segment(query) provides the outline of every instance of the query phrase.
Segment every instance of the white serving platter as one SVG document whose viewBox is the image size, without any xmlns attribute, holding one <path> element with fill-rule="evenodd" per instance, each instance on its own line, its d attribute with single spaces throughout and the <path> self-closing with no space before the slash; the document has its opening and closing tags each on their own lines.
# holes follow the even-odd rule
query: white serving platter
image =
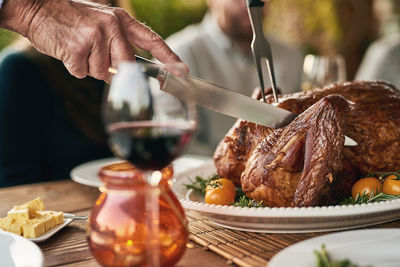
<svg viewBox="0 0 400 267">
<path fill-rule="evenodd" d="M 294 233 L 317 232 L 341 230 L 364 227 L 400 219 L 400 200 L 395 200 L 373 203 L 342 206 L 338 205 L 332 206 L 315 207 L 273 208 L 266 207 L 256 208 L 239 207 L 215 205 L 211 205 L 204 203 L 204 199 L 200 198 L 186 189 L 185 184 L 189 184 L 194 180 L 196 176 L 201 176 L 205 178 L 215 174 L 216 170 L 212 161 L 201 166 L 187 170 L 175 176 L 172 188 L 185 209 L 196 211 L 201 213 L 214 223 L 231 229 L 258 232 L 275 233 Z"/>
</svg>

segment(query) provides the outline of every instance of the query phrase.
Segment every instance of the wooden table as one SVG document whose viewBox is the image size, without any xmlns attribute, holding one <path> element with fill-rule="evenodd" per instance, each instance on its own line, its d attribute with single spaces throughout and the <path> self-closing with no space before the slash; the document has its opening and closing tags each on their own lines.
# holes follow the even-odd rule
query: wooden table
<svg viewBox="0 0 400 267">
<path fill-rule="evenodd" d="M 68 213 L 72 213 L 82 215 L 88 215 L 98 195 L 97 188 L 81 185 L 69 180 L 50 182 L 4 188 L 0 188 L 0 217 L 5 217 L 7 212 L 14 205 L 21 204 L 40 196 L 43 200 L 47 209 L 54 210 L 61 210 Z M 78 221 L 74 221 L 68 226 L 46 241 L 38 244 L 43 251 L 45 258 L 45 266 L 99 266 L 91 255 L 86 240 L 86 222 Z M 189 242 L 191 244 L 180 261 L 177 266 L 205 266 L 209 267 L 226 266 L 233 266 L 231 262 L 193 242 Z M 270 251 L 268 259 L 281 249 L 294 243 L 321 234 L 315 233 L 310 234 L 271 234 L 270 238 L 277 241 Z M 400 219 L 399 221 L 384 224 L 374 227 L 400 227 Z"/>
</svg>

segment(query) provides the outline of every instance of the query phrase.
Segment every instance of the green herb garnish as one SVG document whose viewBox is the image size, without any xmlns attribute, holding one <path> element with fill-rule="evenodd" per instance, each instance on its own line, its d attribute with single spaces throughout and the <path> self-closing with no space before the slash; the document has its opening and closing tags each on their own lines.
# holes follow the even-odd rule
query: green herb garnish
<svg viewBox="0 0 400 267">
<path fill-rule="evenodd" d="M 262 201 L 258 202 L 252 200 L 245 195 L 244 194 L 240 196 L 239 197 L 237 201 L 236 199 L 236 202 L 232 204 L 232 206 L 241 207 L 263 207 Z"/>
<path fill-rule="evenodd" d="M 350 205 L 368 203 L 391 200 L 400 198 L 400 195 L 394 195 L 386 194 L 381 192 L 375 193 L 373 190 L 370 194 L 366 193 L 361 194 L 357 194 L 356 198 L 354 199 L 351 197 L 349 197 L 340 202 L 339 205 Z"/>
<path fill-rule="evenodd" d="M 358 265 L 350 262 L 351 261 L 347 259 L 337 260 L 332 260 L 330 256 L 327 251 L 325 244 L 321 244 L 321 251 L 315 250 L 313 252 L 316 258 L 316 267 L 362 267 Z"/>
<path fill-rule="evenodd" d="M 219 177 L 216 173 L 216 175 L 210 177 L 206 179 L 201 177 L 202 176 L 197 176 L 195 177 L 195 181 L 190 181 L 193 183 L 189 184 L 185 184 L 185 186 L 187 189 L 191 189 L 196 192 L 204 194 L 206 190 L 207 185 L 208 185 L 214 180 L 220 179 L 219 178 Z"/>
<path fill-rule="evenodd" d="M 201 194 L 204 195 L 206 191 L 206 186 L 211 185 L 217 187 L 221 185 L 212 181 L 220 178 L 217 174 L 208 178 L 204 178 L 200 176 L 196 176 L 194 182 L 192 179 L 191 184 L 185 184 L 186 189 L 191 189 L 196 192 Z M 259 202 L 252 200 L 245 195 L 240 187 L 236 187 L 236 191 L 235 202 L 231 204 L 233 205 L 231 206 L 244 207 L 263 207 L 262 201 Z"/>
</svg>

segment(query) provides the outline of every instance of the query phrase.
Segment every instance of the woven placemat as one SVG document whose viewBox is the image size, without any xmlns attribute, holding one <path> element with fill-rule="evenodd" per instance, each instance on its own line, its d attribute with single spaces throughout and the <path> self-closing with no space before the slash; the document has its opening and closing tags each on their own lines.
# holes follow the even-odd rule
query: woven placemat
<svg viewBox="0 0 400 267">
<path fill-rule="evenodd" d="M 187 218 L 189 219 L 189 239 L 227 259 L 231 263 L 244 267 L 267 266 L 269 260 L 279 251 L 293 244 L 306 239 L 321 235 L 331 233 L 329 232 L 317 233 L 283 234 L 257 233 L 232 230 L 216 225 L 200 214 L 193 211 L 186 211 Z M 366 227 L 367 228 L 400 228 L 400 220 L 392 222 Z"/>
<path fill-rule="evenodd" d="M 296 242 L 315 236 L 315 234 L 304 234 L 300 235 L 292 234 L 273 234 L 246 232 L 227 229 L 212 223 L 199 213 L 188 210 L 186 214 L 189 220 L 189 238 L 200 245 L 205 247 L 223 257 L 229 261 L 243 267 L 266 266 L 269 260 L 280 250 Z"/>
</svg>

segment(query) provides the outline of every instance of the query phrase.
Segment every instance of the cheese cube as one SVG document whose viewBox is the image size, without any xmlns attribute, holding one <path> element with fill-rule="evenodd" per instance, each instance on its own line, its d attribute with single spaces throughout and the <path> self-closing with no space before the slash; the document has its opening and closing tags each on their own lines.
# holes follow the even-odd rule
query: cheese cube
<svg viewBox="0 0 400 267">
<path fill-rule="evenodd" d="M 22 223 L 21 224 L 30 219 L 29 213 L 29 209 L 27 208 L 23 209 L 19 209 L 19 210 L 12 209 L 7 213 L 7 217 L 13 219 L 18 223 Z"/>
<path fill-rule="evenodd" d="M 45 230 L 47 231 L 51 229 L 52 228 L 57 225 L 57 222 L 55 217 L 50 215 L 45 215 L 39 218 L 43 220 L 44 222 L 45 220 Z"/>
<path fill-rule="evenodd" d="M 21 205 L 16 206 L 7 213 L 7 217 L 3 218 L 0 218 L 0 229 L 18 234 L 28 238 L 34 238 L 39 236 L 59 224 L 63 223 L 64 219 L 63 212 L 53 211 L 45 211 L 43 202 L 39 197 L 33 200 L 25 203 Z"/>
<path fill-rule="evenodd" d="M 15 219 L 9 218 L 10 217 L 6 217 L 4 218 L 0 218 L 0 229 L 20 235 L 22 234 L 22 224 L 16 222 Z"/>
<path fill-rule="evenodd" d="M 55 218 L 56 224 L 57 225 L 63 223 L 64 216 L 62 211 L 56 211 L 44 210 L 42 211 L 36 211 L 36 215 L 34 216 L 42 216 L 49 215 Z"/>
<path fill-rule="evenodd" d="M 24 237 L 29 238 L 34 238 L 39 236 L 46 232 L 46 223 L 48 223 L 48 218 L 42 217 L 43 218 L 31 219 L 24 224 L 23 227 L 23 233 Z"/>
<path fill-rule="evenodd" d="M 14 206 L 14 210 L 28 209 L 30 218 L 32 218 L 34 215 L 36 211 L 44 210 L 44 204 L 40 197 L 37 198 L 33 200 L 18 206 Z"/>
<path fill-rule="evenodd" d="M 36 217 L 25 222 L 23 226 L 23 235 L 26 237 L 30 237 L 30 238 L 39 236 L 40 235 L 49 230 L 58 224 L 57 221 L 58 220 L 57 216 L 51 215 L 53 214 L 48 214 L 44 213 L 43 215 L 37 214 Z"/>
</svg>

